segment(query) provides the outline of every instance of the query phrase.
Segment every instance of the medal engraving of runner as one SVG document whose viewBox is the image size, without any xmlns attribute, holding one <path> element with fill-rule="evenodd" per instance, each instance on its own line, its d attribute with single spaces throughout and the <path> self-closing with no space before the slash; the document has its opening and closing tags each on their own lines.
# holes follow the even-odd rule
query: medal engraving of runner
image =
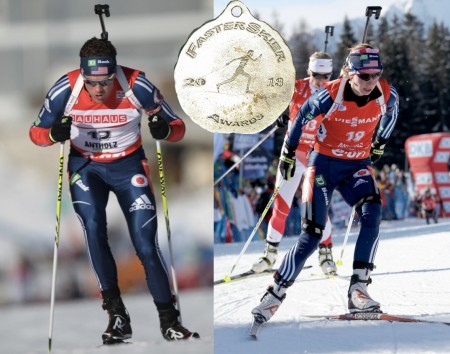
<svg viewBox="0 0 450 354">
<path fill-rule="evenodd" d="M 272 124 L 288 106 L 293 95 L 295 82 L 295 69 L 293 65 L 291 52 L 278 32 L 265 23 L 254 18 L 242 2 L 232 0 L 218 17 L 204 24 L 192 33 L 180 52 L 174 73 L 176 92 L 182 108 L 193 121 L 210 132 L 227 133 L 258 133 Z"/>
</svg>

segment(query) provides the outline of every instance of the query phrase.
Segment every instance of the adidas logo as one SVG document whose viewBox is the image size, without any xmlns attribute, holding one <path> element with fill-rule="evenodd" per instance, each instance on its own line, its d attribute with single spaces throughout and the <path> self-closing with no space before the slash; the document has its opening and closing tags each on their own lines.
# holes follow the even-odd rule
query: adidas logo
<svg viewBox="0 0 450 354">
<path fill-rule="evenodd" d="M 367 180 L 359 179 L 358 179 L 354 185 L 353 188 L 355 188 L 361 184 L 365 183 L 369 183 L 368 182 Z"/>
<path fill-rule="evenodd" d="M 155 207 L 151 202 L 147 196 L 148 195 L 143 194 L 135 200 L 131 206 L 129 210 L 131 212 L 138 210 L 143 210 L 147 209 L 151 210 L 155 210 Z"/>
</svg>

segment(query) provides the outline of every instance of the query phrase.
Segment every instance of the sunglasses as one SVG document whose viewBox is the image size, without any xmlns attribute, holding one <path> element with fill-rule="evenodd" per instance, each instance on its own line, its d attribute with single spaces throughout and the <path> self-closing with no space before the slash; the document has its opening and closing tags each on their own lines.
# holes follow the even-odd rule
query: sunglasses
<svg viewBox="0 0 450 354">
<path fill-rule="evenodd" d="M 114 74 L 112 75 L 106 79 L 102 80 L 93 80 L 87 79 L 84 75 L 83 78 L 84 83 L 85 83 L 93 87 L 95 87 L 98 85 L 102 86 L 102 87 L 110 85 L 114 80 Z"/>
<path fill-rule="evenodd" d="M 356 74 L 358 77 L 359 78 L 364 81 L 369 81 L 370 79 L 374 79 L 374 80 L 379 78 L 380 77 L 382 73 L 380 72 L 373 74 Z"/>
<path fill-rule="evenodd" d="M 311 74 L 314 78 L 319 79 L 323 79 L 327 80 L 331 77 L 331 73 L 322 74 L 313 72 L 311 72 Z"/>
</svg>

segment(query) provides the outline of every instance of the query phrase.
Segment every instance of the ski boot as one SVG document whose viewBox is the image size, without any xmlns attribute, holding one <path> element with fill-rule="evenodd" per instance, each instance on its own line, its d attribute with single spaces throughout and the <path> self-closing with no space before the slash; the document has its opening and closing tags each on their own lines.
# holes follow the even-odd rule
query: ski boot
<svg viewBox="0 0 450 354">
<path fill-rule="evenodd" d="M 285 291 L 286 293 L 287 288 L 275 284 L 275 287 L 271 285 L 268 287 L 266 292 L 261 299 L 261 303 L 251 311 L 253 316 L 262 323 L 268 321 L 276 312 L 286 296 Z"/>
<path fill-rule="evenodd" d="M 266 242 L 264 251 L 264 255 L 255 263 L 252 266 L 252 270 L 256 273 L 260 273 L 272 267 L 275 263 L 277 258 L 278 250 L 278 244 L 274 245 Z"/>
<path fill-rule="evenodd" d="M 130 317 L 120 296 L 120 292 L 118 288 L 114 289 L 102 291 L 103 302 L 102 308 L 107 311 L 109 318 L 108 326 L 102 335 L 103 344 L 112 344 L 123 343 L 124 340 L 132 338 L 132 329 L 130 323 Z"/>
<path fill-rule="evenodd" d="M 191 338 L 201 338 L 197 332 L 192 332 L 187 329 L 180 323 L 179 318 L 180 313 L 175 308 L 173 304 L 167 305 L 163 307 L 168 307 L 168 309 L 161 309 L 161 304 L 156 308 L 158 308 L 160 323 L 160 329 L 163 336 L 165 340 L 170 341 L 185 340 Z"/>
<path fill-rule="evenodd" d="M 318 257 L 319 259 L 319 264 L 322 270 L 325 275 L 337 275 L 337 268 L 332 255 L 332 245 L 331 243 L 327 246 L 320 244 L 319 245 Z"/>
<path fill-rule="evenodd" d="M 380 303 L 376 301 L 371 298 L 367 291 L 367 287 L 371 282 L 370 275 L 371 271 L 367 269 L 354 269 L 354 274 L 352 275 L 348 292 L 348 308 L 350 313 L 361 312 L 381 312 L 380 307 Z"/>
</svg>

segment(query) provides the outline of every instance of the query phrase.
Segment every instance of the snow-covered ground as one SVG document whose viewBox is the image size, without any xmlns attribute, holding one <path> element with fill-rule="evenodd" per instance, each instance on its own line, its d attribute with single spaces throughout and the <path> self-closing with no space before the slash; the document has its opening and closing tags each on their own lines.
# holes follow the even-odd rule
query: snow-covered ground
<svg viewBox="0 0 450 354">
<path fill-rule="evenodd" d="M 187 328 L 200 334 L 200 340 L 192 340 L 181 342 L 169 343 L 163 339 L 159 330 L 159 319 L 152 298 L 148 294 L 122 296 L 131 317 L 133 332 L 132 344 L 115 346 L 101 346 L 101 335 L 107 324 L 107 314 L 101 308 L 101 299 L 94 299 L 72 302 L 57 302 L 55 306 L 52 353 L 59 354 L 65 353 L 82 354 L 100 353 L 123 354 L 159 353 L 170 354 L 213 354 L 213 298 L 212 289 L 205 289 L 180 293 L 180 301 L 183 323 Z M 42 304 L 0 308 L 0 354 L 39 354 L 48 353 L 49 304 Z"/>
<path fill-rule="evenodd" d="M 317 253 L 313 254 L 307 262 L 312 268 L 304 270 L 287 293 L 287 297 L 275 315 L 261 330 L 259 338 L 255 341 L 248 334 L 251 318 L 251 309 L 257 305 L 267 286 L 273 282 L 270 274 L 214 286 L 214 354 L 281 353 L 285 354 L 316 353 L 326 354 L 345 353 L 383 354 L 450 353 L 450 327 L 442 324 L 388 322 L 384 321 L 331 321 L 311 318 L 306 315 L 320 315 L 341 314 L 347 312 L 347 291 L 351 274 L 353 252 L 358 227 L 353 227 L 343 257 L 343 265 L 337 269 L 341 277 L 333 279 L 323 279 L 318 266 Z M 372 274 L 373 282 L 369 287 L 370 295 L 381 303 L 383 311 L 391 314 L 404 315 L 426 320 L 450 322 L 450 219 L 440 219 L 437 225 L 426 225 L 424 220 L 408 220 L 382 223 L 381 238 L 376 259 L 376 268 Z M 230 272 L 244 244 L 215 244 L 215 279 L 220 279 Z M 248 249 L 239 262 L 233 274 L 247 270 L 262 253 L 264 241 L 259 240 L 251 243 Z M 337 260 L 341 252 L 344 230 L 334 232 L 334 256 Z M 284 238 L 280 246 L 279 265 L 284 254 L 295 241 L 296 237 Z"/>
</svg>

